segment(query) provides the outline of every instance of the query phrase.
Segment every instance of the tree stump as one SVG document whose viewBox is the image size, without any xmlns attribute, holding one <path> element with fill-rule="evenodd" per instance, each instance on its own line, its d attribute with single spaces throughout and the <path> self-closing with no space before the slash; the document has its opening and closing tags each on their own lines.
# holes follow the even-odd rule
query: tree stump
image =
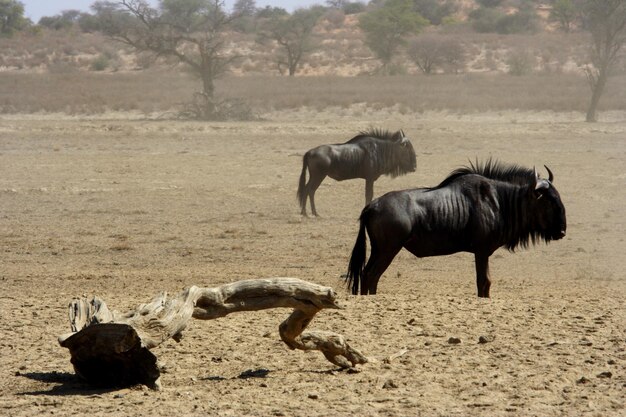
<svg viewBox="0 0 626 417">
<path fill-rule="evenodd" d="M 85 298 L 73 299 L 69 306 L 69 315 L 72 332 L 59 337 L 60 345 L 69 349 L 72 363 L 77 374 L 94 385 L 113 386 L 126 386 L 140 383 L 155 389 L 160 388 L 160 375 L 156 358 L 149 350 L 171 338 L 179 342 L 190 319 L 211 320 L 236 312 L 251 311 L 282 307 L 295 309 L 292 313 L 279 327 L 279 333 L 282 340 L 292 349 L 321 351 L 330 362 L 344 368 L 366 363 L 367 358 L 350 346 L 341 335 L 328 332 L 303 332 L 318 311 L 326 308 L 339 309 L 333 289 L 293 278 L 272 278 L 241 281 L 212 288 L 189 287 L 176 296 L 168 298 L 166 293 L 160 294 L 147 304 L 142 304 L 134 310 L 122 315 L 109 309 L 104 301 L 96 297 L 89 300 Z"/>
</svg>

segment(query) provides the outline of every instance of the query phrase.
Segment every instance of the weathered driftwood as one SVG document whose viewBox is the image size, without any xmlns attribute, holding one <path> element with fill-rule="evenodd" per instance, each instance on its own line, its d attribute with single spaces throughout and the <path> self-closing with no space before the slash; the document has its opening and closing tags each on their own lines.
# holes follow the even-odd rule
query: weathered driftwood
<svg viewBox="0 0 626 417">
<path fill-rule="evenodd" d="M 349 367 L 367 362 L 367 358 L 349 346 L 341 335 L 327 332 L 303 332 L 317 312 L 325 308 L 340 308 L 335 302 L 335 294 L 333 289 L 293 278 L 274 278 L 242 281 L 213 288 L 190 287 L 178 295 L 168 299 L 167 294 L 162 293 L 151 301 L 124 315 L 110 310 L 103 301 L 95 297 L 90 300 L 85 298 L 75 299 L 70 303 L 69 310 L 72 333 L 59 337 L 59 343 L 70 350 L 72 364 L 78 375 L 92 383 L 103 385 L 126 385 L 140 383 L 159 389 L 159 371 L 155 356 L 148 350 L 171 338 L 180 341 L 183 331 L 191 318 L 206 320 L 222 317 L 234 312 L 259 310 L 281 307 L 294 308 L 293 312 L 279 327 L 280 338 L 292 349 L 321 351 L 330 362 L 341 367 Z"/>
</svg>

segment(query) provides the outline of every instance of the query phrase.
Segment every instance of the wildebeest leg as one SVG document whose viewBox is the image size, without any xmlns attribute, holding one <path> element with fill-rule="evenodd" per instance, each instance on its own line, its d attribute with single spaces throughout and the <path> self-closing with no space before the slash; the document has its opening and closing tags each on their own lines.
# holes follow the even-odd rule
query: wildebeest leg
<svg viewBox="0 0 626 417">
<path fill-rule="evenodd" d="M 316 210 L 314 196 L 317 189 L 320 185 L 326 176 L 327 175 L 322 175 L 315 173 L 316 174 L 311 173 L 311 176 L 307 185 L 307 191 L 310 201 L 312 214 L 315 216 L 319 216 Z"/>
<path fill-rule="evenodd" d="M 374 247 L 372 247 L 371 255 L 364 269 L 361 279 L 361 287 L 360 291 L 361 295 L 376 294 L 378 282 L 383 273 L 384 273 L 401 248 L 393 249 L 386 249 L 383 253 Z"/>
<path fill-rule="evenodd" d="M 372 201 L 373 197 L 373 192 L 374 180 L 368 179 L 366 179 L 365 190 L 365 204 L 369 204 Z"/>
<path fill-rule="evenodd" d="M 476 253 L 475 256 L 475 262 L 477 283 L 478 297 L 487 298 L 489 297 L 489 291 L 491 283 L 489 276 L 489 255 L 481 254 Z"/>
</svg>

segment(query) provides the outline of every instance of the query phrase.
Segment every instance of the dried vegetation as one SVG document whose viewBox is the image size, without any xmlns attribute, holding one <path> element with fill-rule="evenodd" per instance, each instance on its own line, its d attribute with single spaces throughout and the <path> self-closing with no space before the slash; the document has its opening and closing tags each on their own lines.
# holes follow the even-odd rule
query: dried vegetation
<svg viewBox="0 0 626 417">
<path fill-rule="evenodd" d="M 274 61 L 275 46 L 255 43 L 255 33 L 229 33 L 230 49 L 235 49 L 241 58 L 236 60 L 228 76 L 216 82 L 219 100 L 236 100 L 245 111 L 255 115 L 270 111 L 306 107 L 316 109 L 335 107 L 350 109 L 365 103 L 374 110 L 389 106 L 402 113 L 444 109 L 456 112 L 469 112 L 512 109 L 527 110 L 584 111 L 590 93 L 582 69 L 588 61 L 587 34 L 581 32 L 565 33 L 545 31 L 535 34 L 500 35 L 474 33 L 467 25 L 459 24 L 439 27 L 437 35 L 460 47 L 462 53 L 454 66 L 434 66 L 431 76 L 425 76 L 408 55 L 399 56 L 392 67 L 396 76 L 380 77 L 371 75 L 380 64 L 365 45 L 354 14 L 342 17 L 329 16 L 321 20 L 315 30 L 317 49 L 308 56 L 296 77 L 280 76 Z M 155 61 L 144 55 L 138 55 L 96 33 L 80 33 L 77 28 L 68 30 L 42 29 L 36 32 L 23 32 L 0 40 L 0 113 L 60 112 L 72 115 L 111 112 L 132 112 L 146 115 L 172 117 L 189 110 L 189 99 L 198 88 L 196 80 L 173 62 Z M 603 98 L 600 110 L 625 110 L 626 64 L 621 62 L 610 81 L 611 87 Z"/>
</svg>

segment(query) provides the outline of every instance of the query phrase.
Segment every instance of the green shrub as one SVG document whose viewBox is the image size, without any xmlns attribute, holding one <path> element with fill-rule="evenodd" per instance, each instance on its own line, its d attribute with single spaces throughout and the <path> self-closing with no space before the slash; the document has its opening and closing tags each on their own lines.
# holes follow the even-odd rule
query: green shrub
<svg viewBox="0 0 626 417">
<path fill-rule="evenodd" d="M 108 58 L 106 54 L 101 54 L 91 62 L 90 69 L 93 71 L 103 71 L 107 69 L 109 65 L 110 61 L 109 56 Z"/>
<path fill-rule="evenodd" d="M 513 51 L 509 57 L 506 62 L 509 67 L 508 73 L 515 76 L 519 76 L 526 75 L 532 72 L 533 65 L 533 58 L 531 54 L 527 51 Z"/>
<path fill-rule="evenodd" d="M 475 10 L 470 13 L 469 16 L 472 21 L 472 26 L 475 31 L 481 33 L 489 33 L 496 32 L 497 24 L 498 20 L 505 16 L 501 11 L 495 9 L 483 7 Z"/>
<path fill-rule="evenodd" d="M 343 11 L 346 15 L 357 14 L 365 11 L 367 9 L 366 8 L 365 4 L 357 1 L 358 2 L 350 2 L 346 3 L 343 7 Z"/>
<path fill-rule="evenodd" d="M 534 9 L 527 7 L 523 8 L 512 14 L 506 14 L 497 9 L 483 7 L 473 11 L 469 14 L 474 30 L 480 33 L 490 33 L 511 34 L 529 32 L 535 32 L 537 29 L 537 18 Z"/>
<path fill-rule="evenodd" d="M 533 32 L 537 31 L 536 16 L 534 12 L 529 10 L 521 10 L 510 15 L 505 15 L 498 19 L 496 23 L 496 32 L 503 34 L 509 34 L 529 32 Z"/>
<path fill-rule="evenodd" d="M 502 2 L 504 0 L 477 0 L 477 1 L 482 7 L 489 8 L 495 7 L 499 6 Z"/>
</svg>

